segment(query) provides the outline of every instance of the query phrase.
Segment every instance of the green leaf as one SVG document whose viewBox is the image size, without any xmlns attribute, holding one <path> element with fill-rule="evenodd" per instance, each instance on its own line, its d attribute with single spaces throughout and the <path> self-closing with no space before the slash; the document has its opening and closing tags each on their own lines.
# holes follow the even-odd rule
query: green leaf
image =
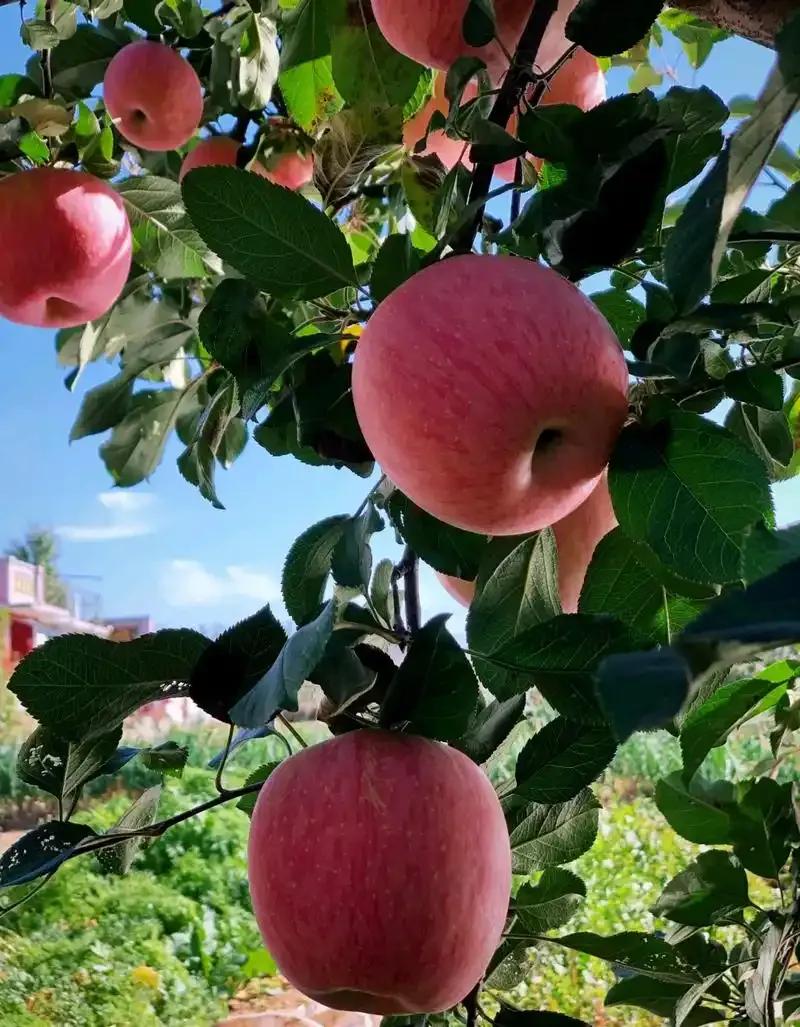
<svg viewBox="0 0 800 1027">
<path fill-rule="evenodd" d="M 383 530 L 384 524 L 374 505 L 370 501 L 358 517 L 349 518 L 332 554 L 331 569 L 335 582 L 342 587 L 359 589 L 365 595 L 369 587 L 372 570 L 372 552 L 370 546 L 370 538 L 376 532 Z"/>
<path fill-rule="evenodd" d="M 333 32 L 331 49 L 333 77 L 339 94 L 351 106 L 356 107 L 363 104 L 373 104 L 401 108 L 414 94 L 424 70 L 422 66 L 398 52 L 386 41 L 375 22 L 368 25 L 342 25 Z"/>
<path fill-rule="evenodd" d="M 278 712 L 285 710 L 294 711 L 298 710 L 298 693 L 301 686 L 323 657 L 327 645 L 333 631 L 336 604 L 330 600 L 317 618 L 300 628 L 287 640 L 275 662 L 257 684 L 240 699 L 230 710 L 230 719 L 239 726 L 255 728 L 270 722 Z"/>
<path fill-rule="evenodd" d="M 245 786 L 248 786 L 265 782 L 274 771 L 281 764 L 278 762 L 272 762 L 260 766 L 250 773 L 245 782 Z M 252 817 L 256 802 L 261 792 L 255 792 L 244 796 L 238 802 L 236 808 L 241 810 L 246 813 L 248 817 Z"/>
<path fill-rule="evenodd" d="M 589 614 L 606 614 L 614 616 L 630 627 L 637 636 L 651 642 L 668 643 L 674 633 L 678 632 L 697 616 L 705 604 L 700 600 L 674 594 L 675 585 L 670 587 L 664 581 L 670 576 L 663 567 L 658 575 L 653 565 L 654 557 L 642 544 L 634 542 L 620 529 L 615 529 L 603 538 L 596 548 L 589 567 L 579 602 L 579 612 Z"/>
<path fill-rule="evenodd" d="M 270 293 L 300 299 L 312 299 L 356 283 L 351 251 L 340 228 L 303 197 L 243 170 L 223 167 L 205 167 L 191 171 L 183 181 L 183 197 L 193 223 L 204 239 L 219 256 L 256 285 Z"/>
<path fill-rule="evenodd" d="M 138 263 L 164 278 L 173 279 L 201 278 L 222 271 L 221 264 L 208 248 L 189 219 L 182 203 L 179 185 L 174 181 L 153 175 L 130 177 L 115 186 L 123 200 L 133 233 L 135 258 Z"/>
<path fill-rule="evenodd" d="M 501 1007 L 500 1013 L 495 1014 L 494 1023 L 499 1027 L 590 1027 L 586 1022 L 558 1012 L 540 1011 L 529 1010 L 523 1011 Z"/>
<path fill-rule="evenodd" d="M 586 896 L 586 885 L 576 874 L 562 868 L 553 868 L 545 871 L 536 885 L 524 884 L 518 891 L 513 903 L 513 909 L 525 929 L 537 935 L 566 924 L 578 910 Z"/>
<path fill-rule="evenodd" d="M 729 802 L 721 801 L 720 791 L 724 791 L 724 787 L 713 788 L 701 780 L 696 780 L 690 790 L 684 782 L 680 773 L 676 772 L 657 782 L 655 799 L 658 808 L 669 824 L 680 836 L 698 844 L 729 844 L 731 831 L 730 819 L 728 809 Z M 726 796 L 729 801 L 731 796 Z"/>
<path fill-rule="evenodd" d="M 669 418 L 647 427 L 635 424 L 623 431 L 611 460 L 609 482 L 616 517 L 627 535 L 647 543 L 665 565 L 690 580 L 717 584 L 738 580 L 747 529 L 771 511 L 770 488 L 764 469 L 757 457 L 728 432 L 693 413 L 674 411 Z"/>
<path fill-rule="evenodd" d="M 617 980 L 604 997 L 604 1006 L 608 1008 L 618 1005 L 628 1005 L 642 1008 L 664 1018 L 672 1016 L 677 1003 L 688 990 L 685 983 L 661 981 L 642 975 L 635 975 Z M 695 1022 L 690 1020 L 691 1027 L 700 1027 Z"/>
<path fill-rule="evenodd" d="M 523 720 L 525 701 L 525 695 L 518 695 L 504 701 L 493 700 L 475 714 L 463 736 L 454 743 L 456 748 L 460 749 L 475 762 L 480 764 L 486 762 L 498 748 L 508 737 L 516 725 Z"/>
<path fill-rule="evenodd" d="M 789 855 L 792 844 L 798 841 L 798 827 L 791 806 L 791 783 L 781 784 L 769 778 L 763 778 L 750 784 L 731 813 L 731 833 L 734 845 L 734 853 L 746 869 L 762 877 L 772 880 L 777 879 Z"/>
<path fill-rule="evenodd" d="M 581 0 L 567 21 L 566 34 L 568 38 L 596 56 L 606 57 L 621 53 L 632 48 L 645 37 L 663 9 L 663 0 Z"/>
<path fill-rule="evenodd" d="M 54 25 L 42 20 L 30 19 L 22 22 L 20 29 L 20 37 L 23 43 L 32 49 L 39 51 L 47 50 L 56 47 L 60 41 L 58 32 Z"/>
<path fill-rule="evenodd" d="M 80 25 L 72 37 L 61 41 L 52 53 L 51 62 L 54 89 L 66 99 L 84 99 L 90 96 L 94 88 L 102 81 L 109 62 L 122 46 L 131 41 L 131 35 L 127 32 L 95 28 L 89 25 Z M 29 65 L 29 74 L 40 82 L 39 68 L 34 75 Z"/>
<path fill-rule="evenodd" d="M 483 585 L 470 607 L 467 622 L 467 637 L 470 649 L 477 653 L 494 655 L 528 629 L 546 622 L 561 612 L 558 578 L 558 560 L 556 543 L 552 530 L 548 529 L 524 540 L 499 564 Z M 510 689 L 518 691 L 513 685 L 514 677 L 506 670 L 484 660 L 476 659 L 476 670 L 485 686 L 498 698 L 507 698 Z"/>
<path fill-rule="evenodd" d="M 339 25 L 344 24 L 346 15 L 346 0 L 299 0 L 294 9 L 284 15 L 282 23 L 282 36 L 281 69 L 285 70 L 310 62 L 330 54 L 332 30 Z"/>
<path fill-rule="evenodd" d="M 330 572 L 334 552 L 350 519 L 345 514 L 325 519 L 306 530 L 293 544 L 285 561 L 282 577 L 282 593 L 287 612 L 298 624 L 302 624 L 315 615 L 323 599 L 325 588 Z"/>
<path fill-rule="evenodd" d="M 237 26 L 241 33 L 234 55 L 234 80 L 237 101 L 249 111 L 259 112 L 270 102 L 274 87 L 278 78 L 280 57 L 276 25 L 268 15 L 251 12 Z"/>
<path fill-rule="evenodd" d="M 155 823 L 163 786 L 157 785 L 143 792 L 114 826 L 109 833 L 113 834 L 114 830 L 134 830 L 148 827 Z M 144 843 L 145 839 L 135 836 L 126 839 L 113 846 L 99 850 L 97 856 L 99 863 L 109 872 L 121 877 L 128 873 L 137 854 Z"/>
<path fill-rule="evenodd" d="M 117 486 L 128 487 L 135 485 L 150 477 L 161 462 L 168 437 L 174 427 L 182 407 L 191 396 L 191 392 L 172 389 L 144 390 L 134 395 L 128 413 L 115 427 L 111 437 L 100 449 L 100 456 Z"/>
<path fill-rule="evenodd" d="M 402 110 L 398 107 L 359 106 L 358 108 L 348 108 L 334 115 L 315 146 L 314 183 L 322 197 L 324 207 L 339 206 L 377 164 L 397 150 L 402 137 Z"/>
<path fill-rule="evenodd" d="M 62 863 L 69 859 L 81 842 L 98 836 L 94 830 L 86 825 L 70 822 L 52 821 L 38 827 L 24 835 L 0 856 L 0 888 L 20 885 L 55 872 Z"/>
<path fill-rule="evenodd" d="M 676 923 L 688 926 L 703 927 L 729 919 L 749 905 L 748 883 L 746 874 L 739 861 L 726 852 L 712 850 L 701 854 L 697 859 L 668 883 L 653 908 L 654 915 L 662 916 Z"/>
<path fill-rule="evenodd" d="M 0 108 L 13 106 L 24 96 L 38 96 L 38 89 L 35 83 L 26 76 L 17 74 L 0 75 Z"/>
<path fill-rule="evenodd" d="M 704 85 L 696 90 L 674 85 L 659 102 L 659 121 L 678 134 L 672 146 L 673 151 L 668 190 L 672 192 L 694 179 L 704 168 L 708 160 L 718 153 L 723 143 L 722 128 L 728 119 L 729 112 L 725 104 L 717 94 Z"/>
<path fill-rule="evenodd" d="M 466 655 L 446 628 L 447 614 L 432 619 L 415 634 L 404 660 L 391 684 L 381 710 L 381 725 L 386 728 L 407 721 L 412 733 L 444 741 L 458 740 L 467 728 L 478 701 L 478 684 Z"/>
<path fill-rule="evenodd" d="M 413 246 L 410 235 L 390 234 L 384 241 L 374 262 L 370 284 L 371 293 L 376 302 L 381 302 L 396 288 L 420 270 L 422 265 L 422 255 Z"/>
<path fill-rule="evenodd" d="M 53 638 L 31 652 L 17 667 L 8 685 L 33 717 L 69 741 L 84 742 L 108 732 L 141 706 L 163 696 L 168 686 L 176 682 L 189 682 L 194 666 L 208 644 L 208 639 L 197 631 L 165 629 L 127 642 L 115 642 L 88 635 L 66 635 Z"/>
<path fill-rule="evenodd" d="M 393 562 L 388 559 L 380 560 L 375 568 L 370 587 L 370 599 L 372 606 L 383 620 L 387 626 L 393 626 L 395 618 L 394 603 L 391 588 L 391 583 L 394 566 Z"/>
<path fill-rule="evenodd" d="M 635 331 L 646 318 L 646 311 L 642 303 L 628 292 L 620 289 L 610 289 L 605 291 L 591 294 L 590 298 L 595 305 L 608 321 L 623 346 L 629 343 Z"/>
<path fill-rule="evenodd" d="M 598 777 L 610 763 L 616 752 L 616 741 L 607 727 L 582 724 L 559 717 L 543 727 L 528 741 L 519 754 L 516 765 L 514 795 L 526 801 L 547 804 L 563 802 L 571 799 Z"/>
<path fill-rule="evenodd" d="M 236 702 L 262 678 L 277 660 L 287 640 L 286 632 L 269 607 L 265 606 L 255 614 L 223 632 L 207 647 L 198 660 L 191 675 L 189 694 L 197 706 L 214 718 L 225 723 L 231 723 L 229 712 Z"/>
<path fill-rule="evenodd" d="M 677 948 L 654 935 L 635 932 L 624 932 L 606 937 L 586 932 L 559 937 L 559 945 L 608 961 L 619 967 L 661 980 L 683 984 L 697 983 L 698 975 L 694 967 L 683 958 Z"/>
<path fill-rule="evenodd" d="M 215 489 L 215 459 L 223 464 L 223 454 L 219 452 L 232 428 L 235 432 L 240 407 L 236 382 L 231 378 L 217 388 L 198 420 L 197 427 L 186 449 L 177 460 L 178 468 L 185 479 L 198 488 L 202 496 L 218 509 L 224 509 Z"/>
<path fill-rule="evenodd" d="M 684 780 L 689 781 L 700 767 L 711 749 L 724 744 L 731 733 L 756 714 L 775 705 L 786 692 L 789 685 L 800 673 L 800 664 L 787 670 L 786 680 L 779 682 L 759 676 L 737 680 L 722 686 L 702 705 L 692 710 L 682 725 L 680 738 L 684 767 Z"/>
<path fill-rule="evenodd" d="M 690 666 L 682 655 L 673 649 L 666 648 L 640 652 L 626 652 L 610 655 L 601 663 L 596 678 L 596 690 L 600 706 L 604 710 L 618 740 L 623 742 L 636 731 L 664 726 L 679 713 L 689 694 L 692 678 Z"/>
<path fill-rule="evenodd" d="M 782 531 L 773 532 L 762 523 L 753 528 L 747 540 L 743 564 L 743 579 L 746 584 L 751 584 L 763 577 L 775 572 L 788 562 L 800 558 L 800 526 L 796 525 Z"/>
<path fill-rule="evenodd" d="M 524 819 L 515 826 L 511 833 L 512 865 L 515 873 L 524 874 L 571 862 L 590 849 L 595 840 L 598 828 L 598 813 L 600 806 L 591 791 L 585 789 L 570 801 L 556 805 L 545 805 L 531 804 L 525 811 Z"/>
<path fill-rule="evenodd" d="M 100 775 L 117 750 L 122 733 L 120 725 L 103 734 L 78 743 L 66 741 L 49 728 L 40 725 L 20 748 L 17 761 L 17 773 L 21 780 L 40 788 L 55 796 L 67 813 L 71 804 L 77 800 L 83 785 Z"/>
<path fill-rule="evenodd" d="M 755 365 L 733 371 L 724 378 L 725 391 L 729 398 L 772 411 L 781 411 L 783 407 L 783 380 L 779 374 L 762 365 Z"/>
<path fill-rule="evenodd" d="M 316 134 L 343 105 L 343 101 L 335 87 L 333 77 L 331 56 L 325 56 L 291 68 L 281 73 L 279 77 L 279 85 L 291 117 L 303 130 L 310 134 Z"/>
<path fill-rule="evenodd" d="M 141 751 L 141 761 L 147 769 L 168 777 L 181 777 L 189 757 L 189 749 L 172 741 L 167 741 L 153 748 Z"/>
<path fill-rule="evenodd" d="M 398 492 L 394 492 L 387 503 L 387 511 L 394 525 L 405 540 L 419 557 L 436 571 L 466 580 L 472 580 L 477 576 L 480 563 L 487 546 L 486 536 L 464 531 L 439 520 L 415 505 L 410 499 Z"/>
<path fill-rule="evenodd" d="M 756 112 L 740 125 L 703 181 L 690 198 L 675 228 L 671 233 L 664 254 L 665 281 L 681 312 L 688 312 L 696 307 L 714 284 L 734 224 L 751 189 L 766 163 L 780 135 L 800 101 L 800 64 L 794 55 L 800 50 L 800 22 L 795 18 L 777 36 L 778 57 L 775 66 L 757 104 Z"/>
<path fill-rule="evenodd" d="M 552 707 L 565 716 L 583 723 L 602 723 L 605 718 L 595 699 L 592 674 L 607 655 L 614 652 L 627 651 L 631 648 L 631 639 L 624 627 L 612 618 L 579 614 L 561 616 L 527 630 L 491 654 L 491 661 L 507 670 L 514 670 L 504 681 L 497 699 L 505 699 L 525 691 L 534 683 Z"/>
</svg>

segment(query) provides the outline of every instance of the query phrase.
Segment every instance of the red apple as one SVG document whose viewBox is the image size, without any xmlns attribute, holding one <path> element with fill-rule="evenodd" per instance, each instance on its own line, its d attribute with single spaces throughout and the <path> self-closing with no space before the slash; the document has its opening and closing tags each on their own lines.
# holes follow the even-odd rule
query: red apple
<svg viewBox="0 0 800 1027">
<path fill-rule="evenodd" d="M 88 174 L 65 169 L 43 168 L 15 173 L 0 180 L 0 315 L 18 323 L 51 328 L 73 327 L 102 316 L 113 305 L 125 285 L 131 264 L 132 246 L 131 230 L 121 198 L 108 184 Z"/>
<path fill-rule="evenodd" d="M 355 352 L 352 391 L 358 419 L 367 443 L 388 477 L 421 508 L 452 525 L 486 535 L 519 535 L 551 525 L 574 510 L 591 493 L 603 471 L 627 413 L 628 374 L 621 347 L 603 316 L 573 284 L 541 265 L 517 257 L 468 254 L 447 259 L 416 274 L 387 297 L 371 317 Z"/>
<path fill-rule="evenodd" d="M 499 941 L 507 912 L 511 879 L 509 838 L 500 805 L 487 777 L 466 756 L 446 745 L 417 737 L 375 730 L 358 730 L 306 749 L 283 763 L 265 783 L 254 810 L 248 852 L 250 887 L 254 910 L 267 947 L 290 982 L 304 994 L 331 1007 L 386 1015 L 442 1011 L 462 1000 L 481 977 Z"/>
<path fill-rule="evenodd" d="M 241 143 L 231 138 L 222 136 L 203 139 L 187 154 L 182 163 L 178 180 L 182 182 L 188 172 L 198 167 L 215 166 L 236 166 Z"/>
<path fill-rule="evenodd" d="M 305 155 L 299 152 L 276 152 L 269 159 L 267 167 L 259 161 L 250 164 L 249 171 L 292 190 L 299 189 L 310 181 L 313 175 L 313 160 L 311 155 Z M 241 143 L 236 140 L 225 137 L 215 137 L 203 140 L 187 154 L 180 169 L 179 180 L 182 181 L 188 172 L 198 167 L 219 165 L 236 166 Z"/>
<path fill-rule="evenodd" d="M 314 167 L 312 155 L 308 154 L 303 154 L 298 151 L 275 154 L 263 168 L 258 166 L 255 170 L 271 181 L 288 189 L 297 190 L 301 188 L 312 180 Z"/>
<path fill-rule="evenodd" d="M 604 536 L 617 526 L 605 475 L 586 500 L 575 510 L 553 526 L 558 551 L 559 571 L 559 586 L 562 608 L 565 613 L 577 613 L 580 595 L 588 568 L 596 547 Z M 475 594 L 475 582 L 437 573 L 437 577 L 447 592 L 464 606 L 470 606 Z"/>
<path fill-rule="evenodd" d="M 203 100 L 200 80 L 191 65 L 173 49 L 161 43 L 143 40 L 123 47 L 112 59 L 107 68 L 103 88 L 105 103 L 122 136 L 136 146 L 148 151 L 170 151 L 186 144 L 196 132 L 203 115 Z"/>
<path fill-rule="evenodd" d="M 372 0 L 372 9 L 380 30 L 389 43 L 400 52 L 426 66 L 446 70 L 460 57 L 474 54 L 484 60 L 491 76 L 497 81 L 508 69 L 508 60 L 504 51 L 513 54 L 533 8 L 533 0 L 495 0 L 494 5 L 498 38 L 482 48 L 470 47 L 463 38 L 463 19 L 468 7 L 468 0 Z M 565 21 L 578 0 L 562 0 L 557 14 L 552 18 L 539 52 L 538 66 L 546 70 L 563 54 L 569 45 L 564 34 Z"/>
</svg>

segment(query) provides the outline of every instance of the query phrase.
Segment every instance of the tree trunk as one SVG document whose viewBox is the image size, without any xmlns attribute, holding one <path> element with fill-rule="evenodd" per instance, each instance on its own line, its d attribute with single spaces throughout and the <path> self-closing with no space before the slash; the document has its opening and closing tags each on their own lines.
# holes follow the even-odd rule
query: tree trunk
<svg viewBox="0 0 800 1027">
<path fill-rule="evenodd" d="M 800 0 L 669 0 L 671 5 L 687 11 L 711 23 L 741 36 L 771 47 L 775 46 L 775 38 L 779 30 L 792 14 L 800 9 Z"/>
</svg>

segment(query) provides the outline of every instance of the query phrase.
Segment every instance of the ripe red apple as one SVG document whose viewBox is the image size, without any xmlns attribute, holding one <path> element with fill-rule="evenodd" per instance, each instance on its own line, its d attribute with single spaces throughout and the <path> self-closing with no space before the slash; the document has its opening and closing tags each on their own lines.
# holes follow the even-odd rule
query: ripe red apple
<svg viewBox="0 0 800 1027">
<path fill-rule="evenodd" d="M 304 750 L 283 763 L 265 783 L 254 810 L 248 852 L 250 890 L 257 919 L 266 945 L 289 981 L 307 996 L 334 1008 L 384 1014 L 439 1012 L 462 1000 L 481 977 L 499 941 L 507 912 L 511 879 L 509 838 L 500 805 L 486 775 L 464 755 L 446 745 L 417 737 L 374 730 L 358 730 Z"/>
<path fill-rule="evenodd" d="M 0 315 L 16 323 L 53 328 L 73 327 L 102 316 L 115 302 L 127 280 L 131 263 L 132 247 L 131 231 L 121 198 L 107 183 L 85 173 L 48 167 L 24 171 L 0 179 Z"/>
<path fill-rule="evenodd" d="M 544 266 L 517 257 L 468 254 L 447 259 L 416 274 L 387 297 L 371 317 L 355 352 L 352 391 L 358 419 L 367 443 L 388 477 L 422 509 L 457 527 L 487 535 L 519 535 L 553 524 L 574 510 L 592 491 L 605 467 L 627 413 L 628 372 L 620 345 L 603 316 L 575 286 Z"/>
<path fill-rule="evenodd" d="M 558 551 L 559 571 L 559 586 L 562 608 L 565 613 L 577 613 L 580 595 L 588 568 L 596 547 L 602 538 L 617 526 L 607 482 L 607 477 L 603 476 L 588 498 L 572 512 L 553 526 Z M 475 596 L 475 582 L 437 573 L 437 577 L 447 592 L 463 605 L 469 606 Z"/>
<path fill-rule="evenodd" d="M 203 100 L 200 80 L 191 65 L 173 49 L 161 43 L 143 40 L 123 47 L 112 59 L 107 68 L 103 88 L 105 103 L 122 136 L 135 145 L 149 151 L 169 151 L 184 145 L 196 132 L 203 115 Z"/>
<path fill-rule="evenodd" d="M 446 70 L 460 57 L 473 54 L 484 60 L 491 76 L 497 81 L 508 69 L 508 60 L 504 51 L 514 53 L 533 6 L 533 0 L 495 0 L 494 6 L 498 38 L 482 48 L 470 47 L 463 38 L 463 19 L 468 7 L 468 0 L 372 0 L 372 9 L 380 30 L 389 43 L 400 52 L 426 66 Z M 565 52 L 569 45 L 564 34 L 565 21 L 578 0 L 562 0 L 557 13 L 551 20 L 539 52 L 538 66 L 546 70 Z"/>
<path fill-rule="evenodd" d="M 313 160 L 311 156 L 295 152 L 275 153 L 268 168 L 258 160 L 248 167 L 251 172 L 292 190 L 298 189 L 309 182 L 313 175 Z M 214 137 L 203 140 L 187 154 L 180 169 L 179 180 L 182 181 L 188 172 L 198 167 L 222 165 L 227 166 L 236 166 L 241 143 L 228 137 Z"/>
</svg>

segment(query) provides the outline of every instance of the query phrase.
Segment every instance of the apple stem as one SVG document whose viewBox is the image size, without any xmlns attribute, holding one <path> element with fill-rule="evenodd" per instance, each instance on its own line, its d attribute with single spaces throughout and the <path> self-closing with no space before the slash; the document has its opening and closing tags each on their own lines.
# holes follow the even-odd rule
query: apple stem
<svg viewBox="0 0 800 1027">
<path fill-rule="evenodd" d="M 519 104 L 525 89 L 531 77 L 531 72 L 551 18 L 556 12 L 559 0 L 539 0 L 533 7 L 531 15 L 521 37 L 513 61 L 495 101 L 488 120 L 504 129 L 512 114 Z M 475 216 L 465 227 L 463 232 L 454 243 L 454 249 L 458 252 L 468 252 L 472 249 L 475 237 L 483 220 L 486 198 L 489 192 L 495 165 L 494 161 L 479 163 L 474 170 L 468 203 L 479 203 Z"/>
</svg>

